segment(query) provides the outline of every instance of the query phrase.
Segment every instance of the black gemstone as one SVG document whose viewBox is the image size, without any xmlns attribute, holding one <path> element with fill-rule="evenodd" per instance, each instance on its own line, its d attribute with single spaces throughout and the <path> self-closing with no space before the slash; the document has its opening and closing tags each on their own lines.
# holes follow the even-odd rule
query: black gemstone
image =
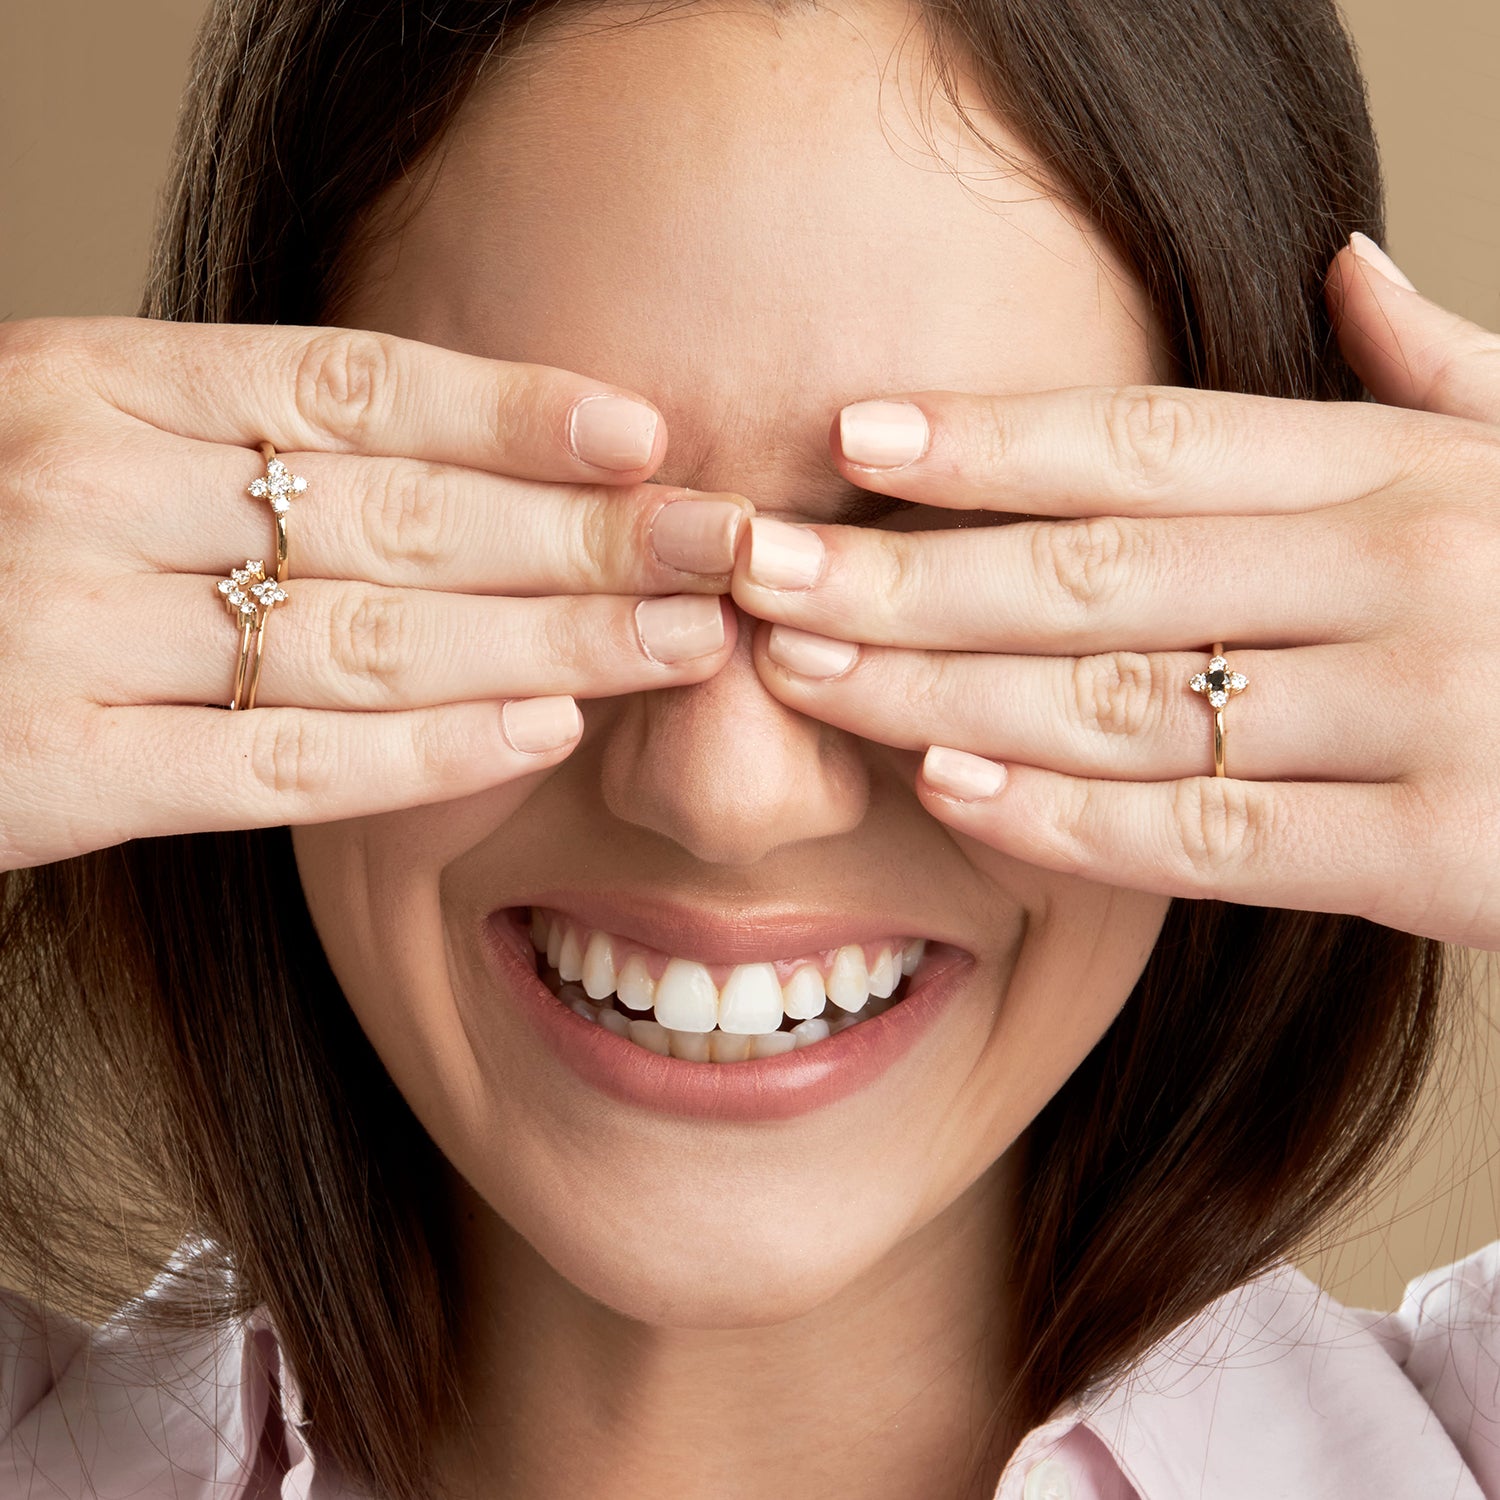
<svg viewBox="0 0 1500 1500">
<path fill-rule="evenodd" d="M 1228 673 L 1223 670 L 1212 670 L 1207 675 L 1208 687 L 1213 691 L 1223 691 L 1227 689 Z"/>
</svg>

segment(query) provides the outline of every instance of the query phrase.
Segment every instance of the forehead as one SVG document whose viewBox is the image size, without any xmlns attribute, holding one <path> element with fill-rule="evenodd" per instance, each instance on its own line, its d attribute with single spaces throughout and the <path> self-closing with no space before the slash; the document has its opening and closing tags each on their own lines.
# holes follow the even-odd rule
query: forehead
<svg viewBox="0 0 1500 1500">
<path fill-rule="evenodd" d="M 657 477 L 665 482 L 736 488 L 825 470 L 828 423 L 847 399 L 922 389 L 996 391 L 1156 379 L 1146 301 L 1098 234 L 1026 174 L 1028 148 L 982 104 L 971 78 L 959 77 L 960 98 L 989 144 L 962 120 L 931 75 L 922 23 L 903 0 L 859 0 L 840 11 L 677 6 L 662 14 L 617 4 L 548 22 L 475 91 L 417 182 L 395 192 L 393 207 L 414 187 L 398 235 L 376 242 L 362 263 L 344 320 L 499 358 L 561 366 L 643 392 L 667 414 L 671 448 Z"/>
</svg>

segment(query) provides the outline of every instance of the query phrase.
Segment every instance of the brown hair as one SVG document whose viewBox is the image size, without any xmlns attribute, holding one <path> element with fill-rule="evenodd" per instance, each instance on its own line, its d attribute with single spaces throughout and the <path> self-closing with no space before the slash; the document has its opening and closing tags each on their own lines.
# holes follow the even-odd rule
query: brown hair
<svg viewBox="0 0 1500 1500">
<path fill-rule="evenodd" d="M 340 993 L 307 914 L 286 829 L 144 840 L 3 878 L 0 899 L 0 1223 L 5 1255 L 55 1306 L 115 1307 L 151 1279 L 180 1235 L 202 1235 L 213 1280 L 166 1281 L 142 1319 L 232 1318 L 263 1301 L 304 1391 L 312 1441 L 377 1497 L 407 1497 L 429 1489 L 428 1437 L 463 1410 L 454 1372 L 449 1242 L 432 1144 L 393 1085 Z M 1128 1005 L 1031 1128 L 1016 1263 L 1024 1363 L 1006 1406 L 1005 1428 L 1033 1426 L 1065 1398 L 1112 1374 L 1182 1319 L 1290 1251 L 1363 1183 L 1396 1139 L 1439 1041 L 1444 965 L 1440 946 L 1350 918 L 1179 900 Z M 1037 149 L 1049 180 L 1101 226 L 1149 290 L 1186 383 L 1281 396 L 1335 399 L 1361 395 L 1332 341 L 1321 289 L 1326 265 L 1354 229 L 1382 238 L 1380 175 L 1362 85 L 1332 2 L 1298 0 L 950 0 L 923 10 L 939 59 L 962 57 L 996 111 Z M 142 311 L 177 320 L 321 323 L 336 317 L 342 272 L 372 200 L 432 148 L 492 54 L 502 55 L 527 23 L 585 0 L 487 5 L 470 0 L 218 0 L 202 27 Z M 108 1163 L 114 1202 L 99 1202 L 100 1161 Z"/>
</svg>

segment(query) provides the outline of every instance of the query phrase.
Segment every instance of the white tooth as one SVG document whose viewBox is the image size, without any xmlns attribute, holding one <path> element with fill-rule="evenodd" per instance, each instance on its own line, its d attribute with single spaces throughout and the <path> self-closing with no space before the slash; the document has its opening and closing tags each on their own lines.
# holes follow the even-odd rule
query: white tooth
<svg viewBox="0 0 1500 1500">
<path fill-rule="evenodd" d="M 909 976 L 914 973 L 924 954 L 925 950 L 926 940 L 918 938 L 909 941 L 904 945 L 902 960 L 902 971 L 904 975 Z"/>
<path fill-rule="evenodd" d="M 856 1014 L 843 1014 L 828 1024 L 830 1035 L 834 1035 L 851 1026 L 859 1023 L 862 1017 Z"/>
<path fill-rule="evenodd" d="M 769 963 L 737 965 L 731 971 L 719 995 L 718 1026 L 721 1031 L 737 1034 L 757 1035 L 776 1031 L 783 1019 L 783 994 L 773 966 Z"/>
<path fill-rule="evenodd" d="M 783 987 L 783 1004 L 786 1015 L 796 1020 L 810 1019 L 821 1014 L 825 1006 L 826 998 L 822 977 L 818 968 L 813 965 L 804 965 L 793 973 Z"/>
<path fill-rule="evenodd" d="M 533 947 L 540 953 L 544 953 L 547 947 L 548 921 L 541 909 L 532 907 L 530 923 L 530 937 Z"/>
<path fill-rule="evenodd" d="M 668 963 L 656 987 L 654 1006 L 657 1022 L 668 1028 L 696 1032 L 707 1032 L 714 1029 L 717 1021 L 718 992 L 706 967 L 698 963 L 673 957 Z"/>
<path fill-rule="evenodd" d="M 577 1014 L 585 1019 L 597 1022 L 599 1018 L 598 1009 L 585 1000 L 576 999 L 569 1002 L 571 1009 Z"/>
<path fill-rule="evenodd" d="M 716 1030 L 708 1036 L 711 1058 L 715 1063 L 739 1062 L 748 1060 L 753 1039 L 746 1035 L 726 1033 Z"/>
<path fill-rule="evenodd" d="M 844 1011 L 853 1012 L 862 1008 L 867 1001 L 869 992 L 868 974 L 862 947 L 850 944 L 840 948 L 837 952 L 827 983 L 828 996 Z"/>
<path fill-rule="evenodd" d="M 598 1019 L 601 1025 L 615 1034 L 621 1036 L 628 1036 L 630 1021 L 618 1011 L 611 1006 L 600 1007 L 598 1014 Z"/>
<path fill-rule="evenodd" d="M 781 1055 L 795 1049 L 797 1040 L 788 1032 L 772 1031 L 752 1038 L 750 1058 L 763 1058 Z"/>
<path fill-rule="evenodd" d="M 888 998 L 893 992 L 901 976 L 900 970 L 894 958 L 890 947 L 884 947 L 880 951 L 874 967 L 870 969 L 868 982 L 870 993 L 880 998 Z"/>
<path fill-rule="evenodd" d="M 646 1011 L 653 1007 L 655 992 L 655 982 L 651 979 L 645 959 L 638 953 L 633 953 L 627 959 L 618 974 L 616 993 L 621 1002 L 631 1010 Z"/>
<path fill-rule="evenodd" d="M 596 930 L 590 938 L 582 961 L 581 976 L 586 991 L 591 999 L 602 999 L 614 993 L 616 986 L 616 974 L 612 941 L 606 933 Z"/>
<path fill-rule="evenodd" d="M 801 1048 L 826 1039 L 830 1034 L 830 1023 L 822 1018 L 812 1018 L 801 1022 L 790 1029 L 787 1034 L 792 1036 L 796 1047 Z"/>
<path fill-rule="evenodd" d="M 576 929 L 569 925 L 562 942 L 556 966 L 563 981 L 579 981 L 582 976 L 582 946 Z"/>
<path fill-rule="evenodd" d="M 562 924 L 555 919 L 549 919 L 545 946 L 548 966 L 556 970 L 564 936 Z"/>
<path fill-rule="evenodd" d="M 667 1029 L 667 1034 L 671 1055 L 676 1058 L 701 1062 L 711 1062 L 710 1039 L 711 1033 L 691 1032 Z"/>
<path fill-rule="evenodd" d="M 627 1023 L 631 1040 L 662 1056 L 671 1055 L 666 1028 L 652 1020 L 630 1019 Z"/>
</svg>

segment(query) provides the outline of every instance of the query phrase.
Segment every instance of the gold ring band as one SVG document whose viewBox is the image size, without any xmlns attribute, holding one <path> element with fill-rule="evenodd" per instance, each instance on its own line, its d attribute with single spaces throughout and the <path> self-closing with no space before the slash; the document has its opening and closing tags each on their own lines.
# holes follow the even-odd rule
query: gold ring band
<svg viewBox="0 0 1500 1500">
<path fill-rule="evenodd" d="M 247 559 L 243 568 L 235 568 L 216 585 L 231 615 L 240 623 L 241 635 L 230 710 L 254 707 L 259 680 L 266 618 L 273 607 L 290 597 L 274 578 L 267 578 L 262 560 Z"/>
<path fill-rule="evenodd" d="M 258 446 L 266 467 L 266 474 L 252 481 L 248 488 L 250 496 L 269 500 L 276 526 L 276 582 L 283 585 L 289 577 L 289 543 L 287 518 L 291 497 L 307 492 L 307 480 L 302 476 L 292 474 L 277 454 L 273 444 L 263 440 Z"/>
<path fill-rule="evenodd" d="M 229 611 L 238 622 L 241 630 L 230 711 L 254 707 L 260 678 L 266 620 L 273 607 L 289 598 L 283 586 L 289 575 L 289 540 L 287 518 L 291 496 L 305 493 L 308 482 L 301 476 L 291 474 L 269 440 L 257 444 L 266 468 L 266 474 L 249 483 L 248 495 L 269 500 L 276 526 L 276 564 L 274 576 L 268 578 L 262 560 L 247 559 L 243 569 L 235 568 L 216 585 Z"/>
<path fill-rule="evenodd" d="M 1243 691 L 1248 685 L 1248 679 L 1242 674 L 1231 670 L 1223 654 L 1223 642 L 1216 642 L 1212 649 L 1212 656 L 1207 671 L 1194 676 L 1188 685 L 1195 692 L 1206 695 L 1214 713 L 1213 742 L 1214 775 L 1218 778 L 1225 778 L 1225 743 L 1227 735 L 1225 710 L 1229 697 Z"/>
</svg>

